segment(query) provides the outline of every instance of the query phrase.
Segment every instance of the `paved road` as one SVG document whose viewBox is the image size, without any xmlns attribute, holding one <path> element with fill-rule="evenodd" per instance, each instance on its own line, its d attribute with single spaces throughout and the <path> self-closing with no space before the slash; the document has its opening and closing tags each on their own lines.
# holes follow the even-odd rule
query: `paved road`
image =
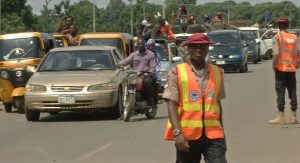
<svg viewBox="0 0 300 163">
<path fill-rule="evenodd" d="M 173 142 L 167 142 L 162 139 L 163 132 L 167 116 L 166 105 L 162 104 L 159 109 L 157 118 L 153 120 L 146 120 L 144 116 L 135 116 L 131 122 L 125 123 L 121 121 L 111 120 L 104 114 L 77 114 L 65 113 L 53 116 L 48 116 L 48 114 L 42 114 L 42 119 L 38 122 L 26 122 L 24 115 L 13 113 L 8 114 L 0 110 L 0 162 L 9 163 L 112 163 L 174 163 L 175 153 Z M 228 73 L 224 74 L 226 94 L 227 98 L 223 101 L 224 113 L 224 122 L 228 148 L 227 157 L 229 163 L 300 163 L 299 151 L 300 143 L 299 139 L 300 131 L 300 125 L 271 126 L 266 122 L 275 115 L 276 109 L 274 83 L 274 75 L 271 69 L 271 60 L 257 65 L 249 65 L 249 72 L 244 74 L 236 73 Z M 286 118 L 288 118 L 290 112 L 288 109 Z M 298 76 L 299 84 L 300 80 Z"/>
</svg>

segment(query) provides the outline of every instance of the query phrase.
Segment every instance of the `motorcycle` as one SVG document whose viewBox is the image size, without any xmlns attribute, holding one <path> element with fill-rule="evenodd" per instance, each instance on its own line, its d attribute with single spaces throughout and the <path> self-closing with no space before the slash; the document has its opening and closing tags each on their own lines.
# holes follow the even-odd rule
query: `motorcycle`
<svg viewBox="0 0 300 163">
<path fill-rule="evenodd" d="M 144 114 L 148 119 L 152 119 L 155 118 L 157 110 L 157 106 L 158 98 L 156 95 L 158 94 L 157 90 L 159 90 L 156 88 L 160 86 L 154 82 L 153 86 L 154 84 L 153 90 L 154 88 L 154 99 L 155 105 L 153 106 L 147 106 L 147 102 L 143 88 L 143 78 L 147 76 L 151 75 L 151 73 L 147 72 L 138 73 L 130 71 L 126 71 L 127 77 L 127 83 L 124 89 L 123 104 L 124 108 L 123 119 L 127 123 L 133 115 Z"/>
</svg>

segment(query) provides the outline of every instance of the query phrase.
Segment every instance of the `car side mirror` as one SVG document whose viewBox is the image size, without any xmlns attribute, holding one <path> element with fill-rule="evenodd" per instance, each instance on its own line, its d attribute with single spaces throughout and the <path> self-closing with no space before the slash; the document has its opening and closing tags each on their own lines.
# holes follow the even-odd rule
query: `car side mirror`
<svg viewBox="0 0 300 163">
<path fill-rule="evenodd" d="M 261 43 L 260 39 L 255 39 L 256 44 L 260 44 Z"/>
<path fill-rule="evenodd" d="M 183 62 L 181 61 L 183 61 L 183 58 L 178 56 L 172 58 L 173 63 Z"/>
</svg>

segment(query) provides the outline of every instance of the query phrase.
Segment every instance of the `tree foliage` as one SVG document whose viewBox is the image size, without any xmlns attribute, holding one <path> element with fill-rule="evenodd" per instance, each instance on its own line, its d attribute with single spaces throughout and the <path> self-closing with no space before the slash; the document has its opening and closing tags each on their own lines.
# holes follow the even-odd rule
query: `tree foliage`
<svg viewBox="0 0 300 163">
<path fill-rule="evenodd" d="M 43 0 L 45 3 L 39 15 L 33 15 L 31 6 L 25 4 L 27 0 L 2 0 L 2 14 L 1 25 L 2 33 L 20 32 L 27 31 L 32 31 L 55 32 L 62 17 L 66 15 L 74 17 L 74 22 L 80 33 L 93 32 L 93 5 L 91 0 L 82 0 L 76 3 L 70 3 L 70 0 L 62 0 L 55 5 L 53 0 Z M 247 24 L 243 25 L 251 25 L 255 23 L 264 24 L 263 14 L 266 9 L 270 9 L 272 12 L 272 19 L 273 21 L 278 17 L 284 16 L 290 18 L 292 22 L 291 25 L 292 28 L 300 28 L 300 8 L 291 2 L 289 1 L 285 1 L 277 3 L 269 2 L 264 2 L 253 5 L 246 1 L 240 3 L 230 0 L 219 3 L 196 4 L 196 0 L 165 0 L 165 16 L 171 24 L 177 18 L 173 15 L 176 14 L 179 7 L 183 3 L 186 5 L 189 15 L 193 15 L 199 22 L 205 14 L 212 17 L 218 13 L 216 12 L 222 12 L 224 18 L 231 20 L 246 20 Z M 99 32 L 113 31 L 130 33 L 131 29 L 131 21 L 130 16 L 132 10 L 133 16 L 133 21 L 134 31 L 136 31 L 136 27 L 139 26 L 143 19 L 143 7 L 145 7 L 145 15 L 149 15 L 153 17 L 157 12 L 163 13 L 163 6 L 161 5 L 149 3 L 147 0 L 134 0 L 132 5 L 124 3 L 124 0 L 110 0 L 106 8 L 95 8 L 96 31 Z"/>
</svg>

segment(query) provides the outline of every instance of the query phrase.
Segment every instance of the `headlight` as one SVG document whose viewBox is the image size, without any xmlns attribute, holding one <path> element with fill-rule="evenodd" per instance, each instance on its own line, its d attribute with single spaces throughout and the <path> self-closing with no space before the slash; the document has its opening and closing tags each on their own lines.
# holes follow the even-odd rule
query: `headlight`
<svg viewBox="0 0 300 163">
<path fill-rule="evenodd" d="M 48 89 L 44 86 L 42 85 L 38 85 L 28 84 L 26 86 L 26 91 L 42 92 L 46 92 L 47 90 Z"/>
<path fill-rule="evenodd" d="M 240 58 L 240 55 L 230 55 L 229 58 Z"/>
<path fill-rule="evenodd" d="M 93 85 L 89 87 L 88 86 L 88 91 L 102 90 L 106 90 L 115 89 L 116 87 L 115 83 L 110 83 L 112 82 L 108 83 L 105 83 L 101 84 Z"/>
<path fill-rule="evenodd" d="M 0 74 L 2 78 L 7 79 L 9 78 L 8 73 L 7 71 L 1 71 L 1 74 Z"/>
<path fill-rule="evenodd" d="M 254 51 L 248 51 L 248 54 L 254 54 Z"/>
</svg>

